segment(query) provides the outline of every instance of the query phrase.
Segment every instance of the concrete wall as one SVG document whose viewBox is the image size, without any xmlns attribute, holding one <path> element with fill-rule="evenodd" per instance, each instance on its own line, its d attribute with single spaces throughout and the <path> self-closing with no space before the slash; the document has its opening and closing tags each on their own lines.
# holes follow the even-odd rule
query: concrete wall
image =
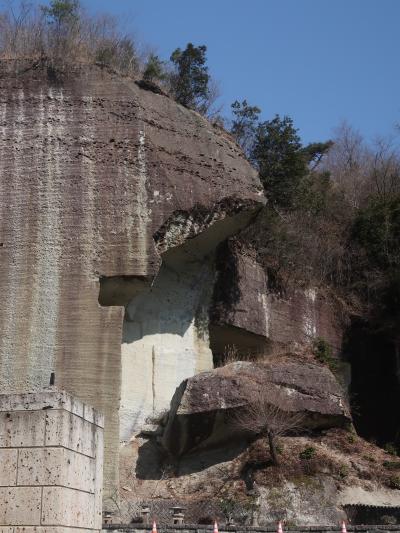
<svg viewBox="0 0 400 533">
<path fill-rule="evenodd" d="M 8 395 L 0 395 L 0 532 L 13 533 L 60 533 L 101 529 L 103 446 L 103 417 L 92 408 L 64 392 L 48 390 L 43 392 Z"/>
</svg>

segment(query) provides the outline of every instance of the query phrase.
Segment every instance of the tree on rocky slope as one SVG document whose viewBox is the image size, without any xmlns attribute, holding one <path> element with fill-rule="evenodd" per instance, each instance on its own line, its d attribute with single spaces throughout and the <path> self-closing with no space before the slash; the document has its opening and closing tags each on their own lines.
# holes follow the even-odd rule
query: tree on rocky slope
<svg viewBox="0 0 400 533">
<path fill-rule="evenodd" d="M 178 102 L 186 107 L 192 108 L 201 111 L 205 109 L 209 95 L 209 84 L 210 78 L 206 64 L 206 53 L 207 49 L 204 45 L 195 47 L 192 43 L 188 43 L 184 50 L 177 48 L 172 54 L 170 59 L 176 71 L 171 75 L 171 86 L 174 97 Z"/>
<path fill-rule="evenodd" d="M 258 121 L 259 115 L 262 111 L 256 106 L 250 106 L 245 99 L 241 103 L 237 100 L 230 105 L 234 116 L 231 127 L 231 132 L 234 137 L 243 150 L 247 157 L 250 157 L 251 151 L 253 147 Z"/>
<path fill-rule="evenodd" d="M 277 114 L 273 119 L 260 123 L 257 128 L 254 145 L 251 151 L 251 159 L 258 168 L 261 181 L 265 189 L 267 196 L 273 204 L 283 208 L 291 208 L 301 180 L 307 174 L 307 165 L 303 156 L 300 138 L 291 118 L 287 116 L 281 117 Z"/>
<path fill-rule="evenodd" d="M 275 404 L 272 404 L 269 396 L 264 389 L 260 389 L 253 391 L 247 405 L 243 408 L 239 409 L 233 414 L 232 423 L 235 429 L 241 432 L 249 433 L 267 439 L 272 462 L 275 466 L 279 466 L 279 460 L 277 446 L 277 437 L 296 432 L 301 429 L 303 423 L 304 417 L 302 413 L 295 413 L 287 411 Z"/>
<path fill-rule="evenodd" d="M 167 75 L 165 71 L 164 62 L 156 55 L 152 53 L 149 57 L 145 65 L 145 68 L 143 74 L 143 79 L 150 82 L 156 82 L 163 81 Z"/>
<path fill-rule="evenodd" d="M 232 105 L 235 118 L 231 132 L 244 144 L 245 151 L 258 169 L 261 181 L 268 197 L 273 206 L 288 210 L 298 207 L 298 201 L 301 196 L 301 186 L 304 180 L 312 174 L 318 179 L 320 175 L 324 181 L 327 177 L 316 172 L 320 163 L 333 144 L 331 141 L 313 143 L 303 146 L 292 119 L 287 116 L 281 117 L 277 114 L 273 119 L 255 124 L 258 112 L 258 108 L 248 106 L 245 100 L 240 108 L 237 102 Z"/>
</svg>

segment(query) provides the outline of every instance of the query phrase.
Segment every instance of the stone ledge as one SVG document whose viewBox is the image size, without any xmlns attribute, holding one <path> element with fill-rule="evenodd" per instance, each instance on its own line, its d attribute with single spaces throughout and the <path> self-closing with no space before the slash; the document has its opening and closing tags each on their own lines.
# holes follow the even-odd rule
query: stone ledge
<svg viewBox="0 0 400 533">
<path fill-rule="evenodd" d="M 104 429 L 104 416 L 95 409 L 90 406 L 75 398 L 65 391 L 59 391 L 55 389 L 49 389 L 41 392 L 30 392 L 18 394 L 0 394 L 0 412 L 31 411 L 37 411 L 54 409 L 55 410 L 65 410 L 85 420 Z"/>
</svg>

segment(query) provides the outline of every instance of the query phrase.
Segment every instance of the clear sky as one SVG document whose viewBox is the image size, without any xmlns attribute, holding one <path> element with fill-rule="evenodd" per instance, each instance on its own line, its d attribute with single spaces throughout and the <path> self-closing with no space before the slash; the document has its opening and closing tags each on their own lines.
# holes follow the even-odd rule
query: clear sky
<svg viewBox="0 0 400 533">
<path fill-rule="evenodd" d="M 121 17 L 126 28 L 134 31 L 141 41 L 153 45 L 161 57 L 167 58 L 177 46 L 183 47 L 189 42 L 207 45 L 209 70 L 219 83 L 226 115 L 233 100 L 246 98 L 248 102 L 261 108 L 265 120 L 277 113 L 290 115 L 299 129 L 304 142 L 330 138 L 333 128 L 345 119 L 367 138 L 393 133 L 395 123 L 400 123 L 400 0 L 98 0 L 81 0 L 88 10 L 107 11 Z"/>
</svg>

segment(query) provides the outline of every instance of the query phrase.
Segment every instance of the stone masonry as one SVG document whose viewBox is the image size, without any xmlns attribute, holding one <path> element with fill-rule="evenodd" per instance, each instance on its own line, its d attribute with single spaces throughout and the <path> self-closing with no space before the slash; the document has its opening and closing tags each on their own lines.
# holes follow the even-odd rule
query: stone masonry
<svg viewBox="0 0 400 533">
<path fill-rule="evenodd" d="M 103 446 L 103 416 L 92 408 L 63 391 L 49 390 L 41 392 L 20 394 L 0 395 L 0 533 L 75 533 L 86 530 L 97 531 L 101 529 Z"/>
</svg>

